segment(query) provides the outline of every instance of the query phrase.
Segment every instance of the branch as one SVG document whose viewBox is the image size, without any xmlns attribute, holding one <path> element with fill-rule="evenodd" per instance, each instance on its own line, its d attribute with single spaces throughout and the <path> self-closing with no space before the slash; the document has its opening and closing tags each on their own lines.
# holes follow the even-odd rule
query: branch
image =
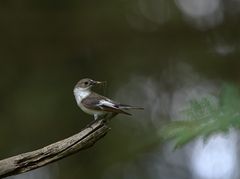
<svg viewBox="0 0 240 179">
<path fill-rule="evenodd" d="M 25 153 L 8 158 L 0 161 L 0 178 L 22 173 L 38 168 L 71 155 L 81 150 L 86 149 L 90 147 L 107 133 L 111 129 L 101 120 L 95 122 L 90 126 L 84 129 L 80 132 L 70 137 L 52 144 L 37 150 Z"/>
</svg>

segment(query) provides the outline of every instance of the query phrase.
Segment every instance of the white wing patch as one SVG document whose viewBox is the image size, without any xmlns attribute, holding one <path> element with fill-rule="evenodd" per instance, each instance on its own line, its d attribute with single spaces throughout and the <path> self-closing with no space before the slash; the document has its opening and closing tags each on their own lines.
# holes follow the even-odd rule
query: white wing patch
<svg viewBox="0 0 240 179">
<path fill-rule="evenodd" d="M 115 108 L 115 104 L 110 101 L 102 100 L 99 101 L 99 106 L 104 105 L 110 107 Z"/>
</svg>

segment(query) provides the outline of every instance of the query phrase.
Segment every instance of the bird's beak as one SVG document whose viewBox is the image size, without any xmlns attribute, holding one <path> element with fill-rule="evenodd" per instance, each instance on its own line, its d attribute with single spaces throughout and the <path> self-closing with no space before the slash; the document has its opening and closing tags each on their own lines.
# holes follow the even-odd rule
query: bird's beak
<svg viewBox="0 0 240 179">
<path fill-rule="evenodd" d="M 97 81 L 92 81 L 93 86 L 94 85 L 99 84 L 101 84 L 105 82 Z"/>
</svg>

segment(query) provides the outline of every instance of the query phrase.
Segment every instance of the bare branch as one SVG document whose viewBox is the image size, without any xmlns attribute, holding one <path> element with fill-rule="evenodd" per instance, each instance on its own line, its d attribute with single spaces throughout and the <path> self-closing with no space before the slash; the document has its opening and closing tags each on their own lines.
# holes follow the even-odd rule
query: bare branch
<svg viewBox="0 0 240 179">
<path fill-rule="evenodd" d="M 107 133 L 110 129 L 102 120 L 94 122 L 91 126 L 84 129 L 80 132 L 70 137 L 52 144 L 37 150 L 25 153 L 8 158 L 0 161 L 0 178 L 22 173 L 35 169 L 66 157 L 79 151 L 90 147 Z"/>
</svg>

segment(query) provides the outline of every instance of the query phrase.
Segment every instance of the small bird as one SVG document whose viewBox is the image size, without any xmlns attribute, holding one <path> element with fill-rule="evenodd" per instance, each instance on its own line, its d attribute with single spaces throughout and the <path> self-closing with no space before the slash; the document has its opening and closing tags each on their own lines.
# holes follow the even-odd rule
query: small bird
<svg viewBox="0 0 240 179">
<path fill-rule="evenodd" d="M 121 114 L 131 115 L 130 113 L 126 112 L 126 110 L 133 109 L 144 109 L 141 107 L 139 107 L 122 104 L 114 101 L 104 96 L 98 94 L 92 91 L 92 87 L 98 84 L 101 84 L 105 82 L 95 81 L 94 80 L 87 78 L 84 79 L 80 80 L 75 86 L 73 91 L 74 93 L 75 98 L 78 105 L 84 112 L 94 116 L 95 121 L 96 120 L 104 118 L 105 119 L 110 119 L 117 115 L 118 114 L 123 113 Z"/>
</svg>

